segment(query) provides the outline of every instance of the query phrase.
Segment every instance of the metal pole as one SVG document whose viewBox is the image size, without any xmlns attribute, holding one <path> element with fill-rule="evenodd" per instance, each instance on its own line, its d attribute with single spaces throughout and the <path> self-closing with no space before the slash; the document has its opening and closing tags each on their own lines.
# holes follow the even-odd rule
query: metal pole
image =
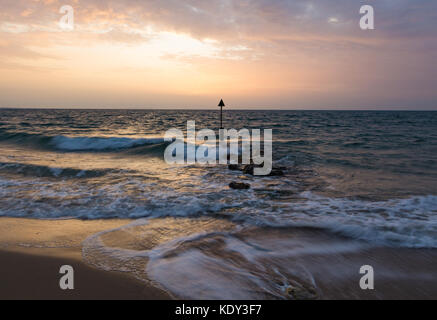
<svg viewBox="0 0 437 320">
<path fill-rule="evenodd" d="M 223 101 L 223 99 L 221 99 L 219 105 L 217 105 L 221 108 L 220 111 L 220 129 L 224 129 L 223 126 L 223 108 L 225 105 Z"/>
</svg>

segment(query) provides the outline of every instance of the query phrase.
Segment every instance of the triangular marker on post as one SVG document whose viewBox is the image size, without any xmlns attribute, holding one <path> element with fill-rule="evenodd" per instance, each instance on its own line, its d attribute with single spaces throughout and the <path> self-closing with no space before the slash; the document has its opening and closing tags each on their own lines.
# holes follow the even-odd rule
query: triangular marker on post
<svg viewBox="0 0 437 320">
<path fill-rule="evenodd" d="M 223 118 L 222 111 L 224 106 L 225 108 L 225 105 L 223 101 L 223 99 L 221 99 L 219 105 L 217 105 L 221 108 L 220 111 L 220 129 L 224 129 L 223 126 Z"/>
</svg>

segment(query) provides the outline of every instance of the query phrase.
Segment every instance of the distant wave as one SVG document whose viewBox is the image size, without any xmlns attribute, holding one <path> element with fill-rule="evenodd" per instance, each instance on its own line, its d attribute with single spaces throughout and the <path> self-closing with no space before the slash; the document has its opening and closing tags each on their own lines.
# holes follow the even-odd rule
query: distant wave
<svg viewBox="0 0 437 320">
<path fill-rule="evenodd" d="M 30 164 L 18 163 L 0 162 L 0 173 L 5 174 L 19 175 L 23 176 L 32 177 L 59 178 L 87 178 L 104 176 L 106 174 L 112 170 L 106 169 L 100 169 L 84 170 L 72 168 L 65 168 L 45 166 L 36 165 Z"/>
<path fill-rule="evenodd" d="M 17 144 L 33 144 L 36 146 L 40 146 L 49 143 L 52 137 L 38 134 L 35 134 L 23 132 L 16 132 L 4 131 L 0 130 L 0 141 Z"/>
<path fill-rule="evenodd" d="M 165 141 L 161 138 L 139 138 L 139 139 L 120 137 L 70 137 L 61 135 L 57 136 L 48 136 L 37 134 L 33 134 L 22 132 L 0 132 L 0 141 L 36 148 L 51 149 L 74 152 L 77 151 L 106 151 L 126 149 L 147 145 L 161 144 Z"/>
</svg>

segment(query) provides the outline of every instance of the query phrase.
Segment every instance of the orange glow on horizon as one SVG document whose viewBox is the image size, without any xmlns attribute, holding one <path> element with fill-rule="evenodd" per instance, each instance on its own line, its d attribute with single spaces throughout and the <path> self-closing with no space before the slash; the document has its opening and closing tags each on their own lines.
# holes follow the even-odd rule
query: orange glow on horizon
<svg viewBox="0 0 437 320">
<path fill-rule="evenodd" d="M 217 9 L 214 2 L 193 7 L 182 7 L 187 17 L 153 7 L 153 3 L 146 2 L 140 6 L 118 6 L 110 1 L 105 5 L 95 2 L 72 1 L 75 12 L 75 30 L 70 32 L 61 31 L 58 24 L 60 3 L 56 0 L 27 2 L 19 0 L 0 14 L 0 107 L 42 106 L 65 107 L 121 107 L 125 106 L 146 107 L 154 106 L 169 107 L 206 107 L 219 96 L 226 96 L 234 105 L 243 107 L 318 108 L 337 106 L 359 107 L 392 105 L 401 106 L 422 101 L 425 105 L 435 100 L 428 62 L 434 58 L 432 51 L 414 49 L 424 39 L 416 37 L 406 40 L 377 33 L 356 33 L 354 24 L 340 15 L 328 13 L 304 28 L 300 28 L 299 19 L 310 19 L 317 8 L 313 5 L 305 9 L 305 15 L 298 15 L 296 25 L 279 25 L 261 12 L 254 11 L 257 17 L 244 16 L 243 23 L 237 24 L 238 16 L 247 14 L 244 7 L 235 6 L 226 8 L 222 24 L 202 18 Z M 436 40 L 429 35 L 424 35 L 429 44 Z M 268 14 L 281 16 L 282 12 L 273 10 Z M 235 19 L 226 20 L 231 12 Z"/>
</svg>

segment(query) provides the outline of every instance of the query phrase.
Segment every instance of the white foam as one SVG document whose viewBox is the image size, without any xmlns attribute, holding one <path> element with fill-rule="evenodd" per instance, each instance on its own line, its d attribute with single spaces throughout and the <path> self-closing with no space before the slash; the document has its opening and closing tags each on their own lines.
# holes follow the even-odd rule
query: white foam
<svg viewBox="0 0 437 320">
<path fill-rule="evenodd" d="M 145 219 L 120 228 L 99 233 L 90 237 L 83 242 L 83 256 L 88 263 L 105 270 L 129 272 L 143 280 L 151 280 L 178 297 L 196 299 L 254 299 L 273 298 L 280 299 L 287 298 L 287 287 L 298 287 L 309 296 L 313 295 L 309 289 L 316 290 L 316 285 L 311 273 L 298 261 L 305 256 L 340 254 L 356 251 L 366 247 L 360 242 L 346 242 L 341 239 L 329 237 L 319 238 L 321 234 L 302 232 L 295 232 L 292 237 L 286 232 L 271 234 L 263 232 L 243 233 L 246 229 L 242 226 L 227 228 L 223 226 L 224 221 L 203 219 L 205 224 L 197 224 L 195 220 L 182 219 L 178 221 L 173 219 L 154 220 L 151 224 Z M 105 245 L 107 239 L 123 239 L 123 245 Z M 154 242 L 161 237 L 169 239 L 152 247 L 150 241 Z M 207 230 L 208 226 L 216 227 L 216 231 Z M 175 230 L 175 223 L 179 226 L 179 230 Z"/>
<path fill-rule="evenodd" d="M 278 227 L 311 227 L 327 229 L 339 234 L 377 244 L 386 245 L 419 248 L 437 248 L 437 196 L 430 195 L 426 196 L 415 196 L 403 199 L 392 199 L 385 201 L 366 201 L 341 198 L 332 198 L 319 196 L 310 192 L 305 192 L 300 195 L 303 200 L 294 202 L 284 203 L 275 213 L 264 210 L 258 210 L 253 208 L 247 218 L 255 223 Z"/>
</svg>

